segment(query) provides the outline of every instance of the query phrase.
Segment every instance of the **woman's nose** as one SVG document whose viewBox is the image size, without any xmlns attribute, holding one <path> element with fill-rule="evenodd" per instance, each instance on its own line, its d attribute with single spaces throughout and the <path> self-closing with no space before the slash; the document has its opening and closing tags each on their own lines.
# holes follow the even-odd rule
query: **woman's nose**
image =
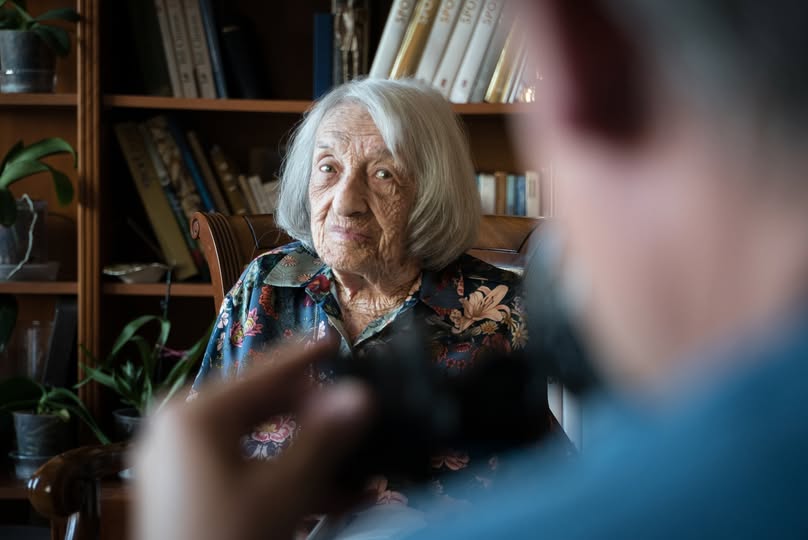
<svg viewBox="0 0 808 540">
<path fill-rule="evenodd" d="M 367 186 L 365 181 L 360 172 L 348 170 L 336 187 L 336 192 L 333 203 L 334 208 L 339 215 L 347 217 L 364 214 L 368 209 L 367 201 L 366 197 L 367 193 Z"/>
</svg>

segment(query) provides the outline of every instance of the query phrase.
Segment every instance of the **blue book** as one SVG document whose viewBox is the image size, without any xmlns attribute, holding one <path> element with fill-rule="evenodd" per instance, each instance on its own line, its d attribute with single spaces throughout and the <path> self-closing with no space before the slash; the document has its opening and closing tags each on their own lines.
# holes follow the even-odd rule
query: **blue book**
<svg viewBox="0 0 808 540">
<path fill-rule="evenodd" d="M 512 174 L 508 174 L 506 178 L 506 215 L 516 215 L 516 176 Z"/>
<path fill-rule="evenodd" d="M 527 216 L 526 203 L 526 175 L 518 175 L 516 178 L 516 215 L 521 216 Z"/>
<path fill-rule="evenodd" d="M 168 116 L 166 118 L 170 133 L 176 144 L 179 150 L 184 163 L 196 187 L 200 197 L 203 209 L 208 212 L 216 211 L 215 205 L 202 177 L 201 172 L 194 158 L 189 145 L 182 130 L 179 126 L 175 118 Z"/>
<path fill-rule="evenodd" d="M 334 30 L 333 14 L 329 13 L 314 13 L 314 52 L 313 95 L 314 99 L 318 99 L 328 92 L 332 86 L 333 79 L 334 39 L 333 28 Z"/>
<path fill-rule="evenodd" d="M 212 0 L 198 0 L 199 2 L 202 21 L 205 31 L 210 57 L 214 81 L 218 98 L 227 98 L 228 96 L 224 67 L 220 48 L 217 28 L 213 9 Z"/>
</svg>

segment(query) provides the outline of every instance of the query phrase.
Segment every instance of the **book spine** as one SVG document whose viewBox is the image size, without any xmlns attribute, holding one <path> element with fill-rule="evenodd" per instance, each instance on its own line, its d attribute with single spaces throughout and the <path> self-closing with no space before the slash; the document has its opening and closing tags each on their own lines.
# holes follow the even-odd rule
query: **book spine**
<svg viewBox="0 0 808 540">
<path fill-rule="evenodd" d="M 494 173 L 496 190 L 495 201 L 495 213 L 499 215 L 503 215 L 507 214 L 507 199 L 508 195 L 507 190 L 507 173 L 499 171 Z"/>
<path fill-rule="evenodd" d="M 159 25 L 164 55 L 168 71 L 173 97 L 183 97 L 182 85 L 180 79 L 176 56 L 174 49 L 174 42 L 168 17 L 165 4 L 165 0 L 154 0 L 153 4 Z"/>
<path fill-rule="evenodd" d="M 262 213 L 257 200 L 253 193 L 253 191 L 248 180 L 247 176 L 243 174 L 238 174 L 238 183 L 244 196 L 248 208 L 249 214 L 256 215 Z"/>
<path fill-rule="evenodd" d="M 181 0 L 166 0 L 166 10 L 173 40 L 173 46 L 176 57 L 183 97 L 190 98 L 195 98 L 199 96 L 195 82 L 193 64 L 190 53 L 189 40 Z"/>
<path fill-rule="evenodd" d="M 480 70 L 486 52 L 492 39 L 495 29 L 503 8 L 504 0 L 489 0 L 484 3 L 482 11 L 472 34 L 466 51 L 459 68 L 449 96 L 451 101 L 455 103 L 468 103 L 475 83 L 477 74 Z"/>
<path fill-rule="evenodd" d="M 215 211 L 216 209 L 211 196 L 206 187 L 200 171 L 194 159 L 187 141 L 183 132 L 180 128 L 176 120 L 172 117 L 167 117 L 167 125 L 177 147 L 186 169 L 195 185 L 201 200 L 202 206 L 205 211 Z"/>
<path fill-rule="evenodd" d="M 517 175 L 516 182 L 517 182 L 516 191 L 516 215 L 521 216 L 527 216 L 526 203 L 526 180 L 525 175 Z"/>
<path fill-rule="evenodd" d="M 523 39 L 518 55 L 509 71 L 508 79 L 503 96 L 503 102 L 508 103 L 512 103 L 515 101 L 522 75 L 526 67 L 528 54 L 527 49 L 527 40 Z"/>
<path fill-rule="evenodd" d="M 461 9 L 457 22 L 450 38 L 444 55 L 433 80 L 433 86 L 439 90 L 445 97 L 449 98 L 456 77 L 473 32 L 483 8 L 483 0 L 467 0 Z"/>
<path fill-rule="evenodd" d="M 210 55 L 213 76 L 216 88 L 216 93 L 219 98 L 228 98 L 228 93 L 225 72 L 219 40 L 218 29 L 212 4 L 212 0 L 199 0 L 201 15 Z"/>
<path fill-rule="evenodd" d="M 479 180 L 479 187 L 481 203 L 482 213 L 487 215 L 496 214 L 496 182 L 494 174 L 482 173 L 478 176 Z"/>
<path fill-rule="evenodd" d="M 276 180 L 265 182 L 263 185 L 264 190 L 267 197 L 269 208 L 269 213 L 275 213 L 277 208 L 279 198 L 280 190 L 280 181 Z"/>
<path fill-rule="evenodd" d="M 201 200 L 194 183 L 185 169 L 182 157 L 174 139 L 169 132 L 167 121 L 163 115 L 149 119 L 146 123 L 161 159 L 169 175 L 172 185 L 181 205 L 186 218 L 190 221 L 194 213 L 201 210 Z"/>
<path fill-rule="evenodd" d="M 182 5 L 185 15 L 192 61 L 198 90 L 201 98 L 216 99 L 216 90 L 214 82 L 210 55 L 200 8 L 199 0 L 182 0 Z"/>
<path fill-rule="evenodd" d="M 189 221 L 183 211 L 182 206 L 171 183 L 170 177 L 163 163 L 156 146 L 147 126 L 142 123 L 137 126 L 143 140 L 146 151 L 150 158 L 161 187 L 182 233 L 185 242 L 188 248 L 196 266 L 200 271 L 206 268 L 206 263 L 197 242 L 192 237 L 190 232 Z"/>
<path fill-rule="evenodd" d="M 127 10 L 136 47 L 145 90 L 147 94 L 158 96 L 172 96 L 172 88 L 165 53 L 162 46 L 161 32 L 154 4 L 148 4 L 144 6 L 140 0 L 127 0 Z"/>
<path fill-rule="evenodd" d="M 412 19 L 409 24 L 390 74 L 391 79 L 405 78 L 413 75 L 416 70 L 432 27 L 435 21 L 439 4 L 438 0 L 419 0 Z"/>
<path fill-rule="evenodd" d="M 525 173 L 526 195 L 526 215 L 530 217 L 543 217 L 542 209 L 540 177 L 537 171 L 528 171 Z"/>
<path fill-rule="evenodd" d="M 504 103 L 509 90 L 508 86 L 511 81 L 512 73 L 520 59 L 522 52 L 524 40 L 517 20 L 515 21 L 499 59 L 485 96 L 485 101 L 489 103 Z"/>
<path fill-rule="evenodd" d="M 512 174 L 508 174 L 506 180 L 506 206 L 505 213 L 508 215 L 516 215 L 516 176 Z"/>
<path fill-rule="evenodd" d="M 227 202 L 216 180 L 215 176 L 207 159 L 203 148 L 198 136 L 192 129 L 186 133 L 187 139 L 194 159 L 199 168 L 204 183 L 212 199 L 213 205 L 216 210 L 225 214 L 230 214 Z"/>
<path fill-rule="evenodd" d="M 395 0 L 388 16 L 371 68 L 369 78 L 386 78 L 390 75 L 395 59 L 412 16 L 417 0 Z"/>
<path fill-rule="evenodd" d="M 442 0 L 436 20 L 430 33 L 415 75 L 415 78 L 427 84 L 431 85 L 444 54 L 452 32 L 456 23 L 462 4 L 462 0 Z"/>
<path fill-rule="evenodd" d="M 246 99 L 261 99 L 263 95 L 263 86 L 259 79 L 253 55 L 251 51 L 245 31 L 241 24 L 235 20 L 223 26 L 221 34 L 226 55 L 239 92 L 239 97 Z"/>
<path fill-rule="evenodd" d="M 185 279 L 198 273 L 193 260 L 161 186 L 146 150 L 145 144 L 135 123 L 121 123 L 115 125 L 114 130 L 133 179 L 137 191 L 167 262 L 174 267 L 174 272 L 178 279 Z"/>
<path fill-rule="evenodd" d="M 248 176 L 247 179 L 248 184 L 256 201 L 256 207 L 260 213 L 265 214 L 272 213 L 272 209 L 265 190 L 260 176 L 254 174 Z"/>
<path fill-rule="evenodd" d="M 214 145 L 209 152 L 214 169 L 218 176 L 225 195 L 229 201 L 231 210 L 234 215 L 244 215 L 248 213 L 248 207 L 247 202 L 239 184 L 237 176 L 234 169 L 230 164 L 220 147 Z"/>
<path fill-rule="evenodd" d="M 484 101 L 486 91 L 490 83 L 498 62 L 499 58 L 507 40 L 511 26 L 512 16 L 512 12 L 508 10 L 506 5 L 502 10 L 491 40 L 489 44 L 474 83 L 472 92 L 469 98 L 469 103 L 480 103 Z"/>
<path fill-rule="evenodd" d="M 332 85 L 333 75 L 334 19 L 332 13 L 316 13 L 314 16 L 314 52 L 313 95 L 314 99 L 318 99 L 329 91 Z"/>
</svg>

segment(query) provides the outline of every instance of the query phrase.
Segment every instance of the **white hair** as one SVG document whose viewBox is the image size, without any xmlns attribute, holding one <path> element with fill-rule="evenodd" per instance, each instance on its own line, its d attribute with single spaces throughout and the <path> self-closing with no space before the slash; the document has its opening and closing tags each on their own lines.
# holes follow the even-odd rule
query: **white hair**
<svg viewBox="0 0 808 540">
<path fill-rule="evenodd" d="M 275 221 L 290 235 L 314 251 L 310 224 L 311 214 L 308 189 L 311 176 L 316 133 L 322 121 L 334 108 L 347 103 L 360 105 L 367 110 L 399 167 L 416 182 L 417 192 L 415 203 L 408 222 L 407 252 L 421 261 L 423 269 L 440 270 L 470 248 L 477 235 L 481 211 L 479 197 L 467 138 L 461 123 L 449 104 L 439 92 L 414 80 L 363 79 L 350 82 L 337 87 L 322 98 L 309 110 L 294 131 L 282 166 L 280 193 Z"/>
</svg>

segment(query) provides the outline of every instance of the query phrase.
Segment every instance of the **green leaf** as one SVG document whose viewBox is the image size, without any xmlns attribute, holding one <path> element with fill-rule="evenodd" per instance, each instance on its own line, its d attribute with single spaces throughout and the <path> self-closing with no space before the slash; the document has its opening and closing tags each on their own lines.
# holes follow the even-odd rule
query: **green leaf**
<svg viewBox="0 0 808 540">
<path fill-rule="evenodd" d="M 39 160 L 52 155 L 68 153 L 74 157 L 74 167 L 77 167 L 77 154 L 71 145 L 65 140 L 59 137 L 52 137 L 40 140 L 22 149 L 18 148 L 22 143 L 21 141 L 8 153 L 12 155 L 6 159 L 10 162 L 33 160 Z"/>
<path fill-rule="evenodd" d="M 91 381 L 94 381 L 115 391 L 116 385 L 114 377 L 100 369 L 89 366 L 85 364 L 82 364 L 82 368 L 86 374 L 85 379 L 75 385 L 75 388 L 79 388 Z"/>
<path fill-rule="evenodd" d="M 24 7 L 21 2 L 11 2 L 11 4 L 14 8 L 24 23 L 27 25 L 33 22 L 34 20 Z"/>
<path fill-rule="evenodd" d="M 65 205 L 69 204 L 73 200 L 74 191 L 73 186 L 68 176 L 60 171 L 59 171 L 48 165 L 46 165 L 51 174 L 58 200 L 60 204 Z"/>
<path fill-rule="evenodd" d="M 70 22 L 77 22 L 81 19 L 78 13 L 74 8 L 59 8 L 50 10 L 34 18 L 35 21 L 40 22 L 50 20 L 60 20 Z"/>
<path fill-rule="evenodd" d="M 13 332 L 16 324 L 18 308 L 16 297 L 10 294 L 2 294 L 0 297 L 0 352 L 4 352 Z M 0 194 L 0 212 L 2 212 L 2 216 L 6 216 L 3 204 L 3 198 Z M 4 395 L 1 391 L 0 396 Z"/>
<path fill-rule="evenodd" d="M 6 164 L 21 150 L 24 148 L 24 144 L 23 140 L 19 140 L 7 153 L 3 159 L 2 164 L 0 164 L 0 172 L 4 169 Z"/>
<path fill-rule="evenodd" d="M 51 399 L 58 400 L 63 398 L 66 402 L 64 408 L 68 410 L 83 421 L 93 432 L 97 439 L 103 444 L 109 444 L 109 440 L 92 417 L 82 401 L 72 392 L 64 388 L 56 387 L 51 390 Z"/>
<path fill-rule="evenodd" d="M 127 324 L 121 332 L 113 345 L 113 346 L 107 360 L 108 363 L 118 355 L 121 350 L 144 325 L 154 320 L 161 320 L 160 316 L 146 315 L 138 318 Z"/>
<path fill-rule="evenodd" d="M 37 173 L 49 171 L 49 167 L 45 164 L 35 160 L 16 160 L 7 164 L 0 174 L 0 188 L 8 188 L 12 183 Z"/>
<path fill-rule="evenodd" d="M 70 51 L 70 39 L 67 31 L 61 28 L 47 25 L 42 25 L 33 21 L 30 30 L 36 33 L 58 56 L 67 56 Z"/>
</svg>

